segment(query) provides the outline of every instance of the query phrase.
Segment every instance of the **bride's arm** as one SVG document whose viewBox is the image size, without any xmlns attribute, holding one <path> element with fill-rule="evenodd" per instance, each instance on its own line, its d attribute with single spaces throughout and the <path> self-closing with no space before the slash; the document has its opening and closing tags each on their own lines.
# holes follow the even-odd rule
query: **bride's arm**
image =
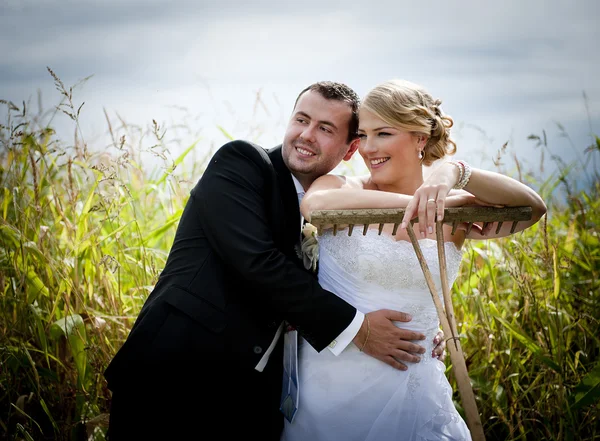
<svg viewBox="0 0 600 441">
<path fill-rule="evenodd" d="M 504 175 L 490 171 L 472 168 L 470 179 L 464 189 L 485 205 L 510 207 L 525 206 L 532 206 L 532 218 L 528 221 L 520 221 L 514 232 L 522 231 L 536 223 L 546 212 L 546 206 L 542 199 L 535 191 L 519 181 Z M 420 223 L 418 228 L 433 226 L 435 213 L 437 210 L 438 216 L 443 215 L 444 201 L 452 188 L 457 183 L 459 172 L 455 165 L 448 163 L 441 166 L 431 175 L 415 193 L 414 197 L 408 204 L 404 220 L 407 221 L 418 215 L 420 220 L 426 219 L 426 223 Z M 490 224 L 484 231 L 478 230 L 472 230 L 466 238 L 473 239 L 485 239 L 509 236 L 511 233 L 512 221 L 503 225 L 498 233 L 495 232 L 497 223 Z M 427 203 L 429 199 L 435 199 L 436 205 Z"/>
<path fill-rule="evenodd" d="M 532 218 L 528 221 L 519 221 L 514 232 L 521 231 L 537 223 L 547 210 L 545 203 L 541 198 L 534 190 L 522 183 L 514 179 L 504 175 L 486 170 L 472 169 L 471 177 L 468 184 L 464 189 L 486 203 L 501 205 L 507 207 L 528 206 L 532 207 Z M 473 239 L 483 239 L 507 236 L 511 234 L 512 222 L 509 222 L 502 226 L 498 233 L 495 232 L 497 223 L 490 224 L 487 229 L 480 234 L 469 234 L 466 238 Z"/>
<path fill-rule="evenodd" d="M 300 206 L 301 212 L 305 219 L 310 222 L 312 212 L 319 210 L 331 210 L 381 208 L 406 208 L 413 199 L 413 195 L 408 195 L 380 190 L 365 189 L 365 184 L 369 176 L 349 177 L 338 175 L 324 175 L 313 182 L 303 198 Z M 453 191 L 445 200 L 446 206 L 455 207 L 465 205 L 484 204 L 466 191 Z"/>
<path fill-rule="evenodd" d="M 312 212 L 318 210 L 341 209 L 382 208 L 405 208 L 411 200 L 412 196 L 384 191 L 364 189 L 364 183 L 367 177 L 349 177 L 334 175 L 324 175 L 313 182 L 303 198 L 300 206 L 301 212 L 305 219 L 310 222 Z"/>
</svg>

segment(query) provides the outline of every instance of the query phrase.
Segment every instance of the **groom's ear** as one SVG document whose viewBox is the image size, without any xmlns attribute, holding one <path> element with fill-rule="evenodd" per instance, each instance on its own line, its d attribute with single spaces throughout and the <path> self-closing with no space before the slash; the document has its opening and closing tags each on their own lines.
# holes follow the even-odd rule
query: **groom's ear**
<svg viewBox="0 0 600 441">
<path fill-rule="evenodd" d="M 358 148 L 360 144 L 360 138 L 357 138 L 350 142 L 350 147 L 347 152 L 343 159 L 345 161 L 347 161 L 351 159 L 351 158 Z"/>
</svg>

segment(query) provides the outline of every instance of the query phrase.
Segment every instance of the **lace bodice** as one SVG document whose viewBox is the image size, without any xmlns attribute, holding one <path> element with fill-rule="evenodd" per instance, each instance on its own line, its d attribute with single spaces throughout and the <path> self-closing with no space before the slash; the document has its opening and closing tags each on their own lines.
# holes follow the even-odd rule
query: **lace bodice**
<svg viewBox="0 0 600 441">
<path fill-rule="evenodd" d="M 397 241 L 389 236 L 370 229 L 365 236 L 357 230 L 349 237 L 346 232 L 340 232 L 335 237 L 331 231 L 327 231 L 319 237 L 320 265 L 319 276 L 322 286 L 334 288 L 336 293 L 363 312 L 384 308 L 401 310 L 413 316 L 412 324 L 419 330 L 428 330 L 438 326 L 437 315 L 423 272 L 411 241 Z M 421 239 L 419 244 L 435 283 L 440 299 L 442 293 L 438 254 L 436 241 L 431 239 Z M 462 254 L 452 242 L 445 242 L 448 282 L 450 287 L 458 275 Z"/>
<path fill-rule="evenodd" d="M 350 236 L 343 232 L 334 237 L 332 233 L 325 233 L 319 240 L 321 253 L 330 253 L 335 260 L 350 273 L 355 274 L 366 281 L 378 284 L 388 290 L 407 289 L 428 289 L 422 270 L 411 242 L 405 241 L 397 241 L 393 238 L 385 234 L 380 235 L 374 230 L 369 229 L 365 237 L 361 232 L 355 232 Z M 440 281 L 440 273 L 436 240 L 429 239 L 419 240 L 420 247 L 430 270 L 436 281 Z M 453 243 L 447 242 L 446 247 L 447 270 L 450 285 L 457 277 L 462 254 Z"/>
</svg>

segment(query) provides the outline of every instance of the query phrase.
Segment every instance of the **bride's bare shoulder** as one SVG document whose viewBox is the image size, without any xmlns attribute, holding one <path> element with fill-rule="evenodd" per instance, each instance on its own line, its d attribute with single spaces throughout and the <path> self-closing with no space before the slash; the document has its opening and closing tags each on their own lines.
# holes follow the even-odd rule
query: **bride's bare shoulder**
<svg viewBox="0 0 600 441">
<path fill-rule="evenodd" d="M 323 187 L 346 188 L 363 189 L 368 187 L 369 175 L 361 176 L 348 176 L 342 175 L 328 174 L 320 177 L 313 183 L 313 188 Z"/>
<path fill-rule="evenodd" d="M 352 176 L 346 177 L 346 185 L 350 188 L 358 188 L 362 189 L 369 188 L 369 185 L 370 179 L 369 175 L 364 175 L 362 176 Z"/>
</svg>

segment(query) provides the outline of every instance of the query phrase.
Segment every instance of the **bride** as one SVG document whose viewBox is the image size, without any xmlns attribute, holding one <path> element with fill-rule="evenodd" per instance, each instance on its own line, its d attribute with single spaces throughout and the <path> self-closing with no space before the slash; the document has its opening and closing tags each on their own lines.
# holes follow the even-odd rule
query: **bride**
<svg viewBox="0 0 600 441">
<path fill-rule="evenodd" d="M 533 190 L 513 179 L 496 173 L 472 169 L 463 161 L 449 161 L 440 167 L 447 167 L 448 185 L 428 185 L 423 179 L 423 167 L 456 152 L 456 146 L 449 136 L 453 120 L 440 110 L 440 102 L 419 86 L 406 81 L 394 80 L 379 85 L 369 92 L 360 107 L 359 118 L 360 153 L 369 169 L 369 175 L 355 178 L 331 175 L 322 176 L 310 187 L 301 203 L 302 214 L 309 222 L 311 211 L 325 209 L 392 208 L 406 207 L 405 222 L 419 215 L 418 232 L 423 254 L 441 292 L 441 286 L 434 227 L 436 214 L 442 217 L 444 207 L 471 204 L 502 206 L 532 206 L 532 220 L 518 223 L 516 233 L 536 223 L 546 211 L 545 204 Z M 428 354 L 417 363 L 406 362 L 405 370 L 398 370 L 379 360 L 368 356 L 370 344 L 368 331 L 364 343 L 348 346 L 338 357 L 327 351 L 317 352 L 308 344 L 302 344 L 299 355 L 300 398 L 298 410 L 292 423 L 286 421 L 282 441 L 471 440 L 469 430 L 453 404 L 451 387 L 445 375 L 445 364 Z M 369 316 L 383 307 L 410 313 L 412 321 L 401 326 L 425 334 L 430 343 L 440 327 L 437 313 L 421 269 L 403 223 L 394 236 L 391 224 L 379 235 L 377 230 L 355 232 L 350 236 L 341 231 L 334 237 L 330 230 L 319 237 L 319 281 L 323 287 L 334 292 L 363 312 L 368 326 Z M 495 224 L 458 231 L 451 235 L 451 226 L 444 226 L 448 282 L 451 287 L 458 273 L 465 239 L 485 239 L 510 235 L 511 225 L 504 225 L 497 233 Z M 421 359 L 414 354 L 413 362 Z"/>
</svg>

